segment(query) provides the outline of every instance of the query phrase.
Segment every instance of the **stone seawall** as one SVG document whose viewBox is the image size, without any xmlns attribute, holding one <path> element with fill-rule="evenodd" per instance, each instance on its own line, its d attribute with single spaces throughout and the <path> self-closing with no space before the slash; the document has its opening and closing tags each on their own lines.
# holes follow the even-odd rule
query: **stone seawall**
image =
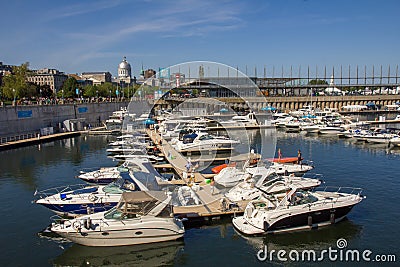
<svg viewBox="0 0 400 267">
<path fill-rule="evenodd" d="M 122 107 L 128 106 L 129 102 L 103 102 L 101 103 L 82 103 L 76 104 L 54 105 L 17 106 L 8 106 L 0 108 L 0 136 L 9 136 L 38 131 L 42 128 L 47 127 L 58 127 L 64 120 L 71 119 L 84 118 L 86 122 L 93 125 L 106 120 L 112 113 L 114 111 L 118 110 Z"/>
</svg>

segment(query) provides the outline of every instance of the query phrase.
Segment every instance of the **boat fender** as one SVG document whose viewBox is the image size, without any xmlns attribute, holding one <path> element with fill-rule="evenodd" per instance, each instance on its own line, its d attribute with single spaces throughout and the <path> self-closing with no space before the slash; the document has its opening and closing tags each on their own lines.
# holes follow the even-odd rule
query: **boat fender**
<svg viewBox="0 0 400 267">
<path fill-rule="evenodd" d="M 269 223 L 268 222 L 264 220 L 263 225 L 264 231 L 267 231 L 269 227 Z"/>
<path fill-rule="evenodd" d="M 97 196 L 96 195 L 92 193 L 92 194 L 89 195 L 88 198 L 91 202 L 95 202 L 97 200 Z"/>
<path fill-rule="evenodd" d="M 96 172 L 93 174 L 94 178 L 98 178 L 99 176 L 99 174 L 100 173 Z"/>
<path fill-rule="evenodd" d="M 256 209 L 252 212 L 251 216 L 252 218 L 256 216 L 258 214 L 258 210 Z"/>
<path fill-rule="evenodd" d="M 333 212 L 331 212 L 330 217 L 330 223 L 333 224 L 335 223 L 335 213 Z"/>
<path fill-rule="evenodd" d="M 90 228 L 91 230 L 92 222 L 90 217 L 88 218 L 84 221 L 85 225 L 85 228 L 89 230 Z"/>
<path fill-rule="evenodd" d="M 80 231 L 81 227 L 81 222 L 79 221 L 74 221 L 72 225 L 72 226 L 77 232 Z"/>
</svg>

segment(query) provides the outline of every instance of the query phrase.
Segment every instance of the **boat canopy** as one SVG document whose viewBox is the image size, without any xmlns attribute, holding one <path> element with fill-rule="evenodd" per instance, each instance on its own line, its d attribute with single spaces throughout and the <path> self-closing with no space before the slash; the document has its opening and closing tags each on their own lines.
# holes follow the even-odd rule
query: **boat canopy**
<svg viewBox="0 0 400 267">
<path fill-rule="evenodd" d="M 122 195 L 120 202 L 131 203 L 138 203 L 154 201 L 158 201 L 162 202 L 166 200 L 168 196 L 162 191 L 137 191 L 133 192 L 123 192 Z"/>
</svg>

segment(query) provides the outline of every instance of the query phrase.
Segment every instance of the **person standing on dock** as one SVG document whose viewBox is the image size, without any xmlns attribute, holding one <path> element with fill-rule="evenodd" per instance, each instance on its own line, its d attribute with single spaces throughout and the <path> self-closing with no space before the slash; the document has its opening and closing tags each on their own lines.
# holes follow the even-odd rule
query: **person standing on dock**
<svg viewBox="0 0 400 267">
<path fill-rule="evenodd" d="M 280 147 L 278 150 L 278 159 L 280 163 L 282 156 L 282 155 Z"/>
<path fill-rule="evenodd" d="M 211 188 L 211 194 L 214 195 L 214 191 L 215 183 L 214 178 L 211 178 L 210 186 Z"/>
<path fill-rule="evenodd" d="M 301 165 L 302 168 L 302 154 L 300 149 L 298 150 L 297 159 L 297 163 Z"/>
<path fill-rule="evenodd" d="M 187 172 L 189 172 L 192 166 L 191 160 L 192 159 L 188 158 L 188 161 L 186 165 Z"/>
</svg>

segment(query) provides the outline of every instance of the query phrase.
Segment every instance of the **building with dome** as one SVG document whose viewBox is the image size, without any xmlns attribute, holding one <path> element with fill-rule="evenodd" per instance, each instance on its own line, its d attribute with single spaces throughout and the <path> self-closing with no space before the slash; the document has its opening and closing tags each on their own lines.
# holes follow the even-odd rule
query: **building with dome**
<svg viewBox="0 0 400 267">
<path fill-rule="evenodd" d="M 118 68 L 118 83 L 122 85 L 122 84 L 129 85 L 133 82 L 133 80 L 131 76 L 131 66 L 127 61 L 125 56 L 122 61 L 119 63 Z"/>
</svg>

